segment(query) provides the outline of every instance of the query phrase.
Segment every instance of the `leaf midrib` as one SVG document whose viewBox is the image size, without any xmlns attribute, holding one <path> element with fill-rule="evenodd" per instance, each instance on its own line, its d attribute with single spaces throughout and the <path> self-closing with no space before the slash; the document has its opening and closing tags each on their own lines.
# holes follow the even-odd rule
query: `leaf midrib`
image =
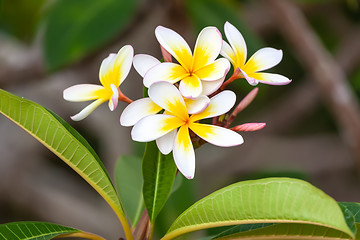
<svg viewBox="0 0 360 240">
<path fill-rule="evenodd" d="M 157 190 L 158 190 L 159 182 L 159 175 L 161 163 L 161 155 L 159 151 L 157 155 L 156 173 L 155 175 L 156 177 L 154 188 L 154 195 L 152 207 L 151 218 L 150 216 L 151 221 L 153 221 L 155 206 L 156 208 L 156 201 L 158 193 Z"/>
</svg>

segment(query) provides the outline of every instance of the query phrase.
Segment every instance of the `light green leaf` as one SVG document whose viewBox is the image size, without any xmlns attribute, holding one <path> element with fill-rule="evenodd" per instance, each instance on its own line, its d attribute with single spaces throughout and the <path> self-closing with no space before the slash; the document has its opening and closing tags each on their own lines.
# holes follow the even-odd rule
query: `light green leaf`
<svg viewBox="0 0 360 240">
<path fill-rule="evenodd" d="M 52 9 L 49 11 L 46 23 L 44 49 L 46 69 L 53 70 L 80 59 L 90 53 L 107 43 L 126 28 L 129 24 L 135 12 L 139 0 L 134 0 L 130 1 L 126 0 L 78 0 L 74 1 L 68 0 L 57 1 L 52 5 Z"/>
<path fill-rule="evenodd" d="M 84 232 L 76 229 L 63 226 L 55 224 L 43 222 L 11 222 L 13 223 L 0 224 L 0 240 L 9 240 L 13 239 L 20 240 L 45 240 L 52 239 L 56 237 L 79 237 L 96 240 L 103 240 L 105 239 L 94 234 Z"/>
<path fill-rule="evenodd" d="M 149 216 L 151 222 L 154 222 L 158 214 L 165 204 L 171 191 L 176 174 L 177 168 L 175 164 L 173 159 L 172 154 L 164 155 L 159 151 L 156 145 L 155 141 L 147 143 L 143 160 L 143 180 L 144 178 L 143 194 L 146 208 L 147 208 Z"/>
<path fill-rule="evenodd" d="M 336 230 L 341 232 L 351 238 L 354 235 L 347 225 L 342 212 L 337 202 L 320 190 L 308 183 L 302 180 L 286 178 L 266 178 L 268 179 L 255 180 L 240 182 L 221 189 L 200 200 L 189 208 L 178 217 L 169 229 L 167 234 L 161 239 L 165 240 L 172 239 L 186 233 L 207 228 L 245 224 L 262 223 L 289 223 L 308 224 L 326 227 L 330 231 Z"/>
<path fill-rule="evenodd" d="M 135 156 L 121 156 L 117 161 L 115 167 L 115 183 L 120 199 L 123 204 L 126 214 L 132 224 L 135 228 L 137 224 L 145 207 L 144 204 L 142 192 L 143 183 L 142 172 L 142 158 Z"/>
<path fill-rule="evenodd" d="M 91 185 L 108 203 L 116 213 L 123 226 L 127 236 L 132 235 L 124 214 L 122 206 L 115 189 L 102 163 L 94 151 L 83 137 L 67 123 L 55 114 L 46 109 L 40 105 L 26 99 L 18 97 L 5 91 L 0 89 L 0 112 L 26 131 L 66 163 Z"/>
</svg>

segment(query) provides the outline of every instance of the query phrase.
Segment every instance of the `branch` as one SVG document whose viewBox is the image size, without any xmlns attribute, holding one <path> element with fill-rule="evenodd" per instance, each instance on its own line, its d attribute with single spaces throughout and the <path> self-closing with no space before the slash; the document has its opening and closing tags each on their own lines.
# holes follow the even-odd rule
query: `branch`
<svg viewBox="0 0 360 240">
<path fill-rule="evenodd" d="M 327 103 L 329 108 L 338 124 L 340 132 L 348 145 L 353 151 L 358 163 L 359 171 L 360 169 L 360 114 L 358 104 L 355 96 L 348 84 L 345 75 L 339 66 L 324 48 L 311 28 L 308 24 L 304 16 L 298 8 L 289 1 L 279 0 L 272 0 L 270 1 L 263 1 L 272 13 L 275 20 L 279 25 L 285 39 L 288 40 L 295 50 L 300 60 L 313 77 L 323 99 Z"/>
</svg>

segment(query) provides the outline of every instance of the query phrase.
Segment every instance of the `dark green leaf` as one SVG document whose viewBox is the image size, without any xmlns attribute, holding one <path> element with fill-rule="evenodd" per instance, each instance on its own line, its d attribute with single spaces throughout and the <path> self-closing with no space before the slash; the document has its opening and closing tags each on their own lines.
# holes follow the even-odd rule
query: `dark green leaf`
<svg viewBox="0 0 360 240">
<path fill-rule="evenodd" d="M 115 174 L 115 184 L 117 188 L 120 199 L 123 204 L 127 216 L 131 222 L 133 227 L 137 227 L 136 226 L 139 220 L 144 209 L 144 204 L 142 192 L 143 181 L 142 176 L 142 158 L 135 156 L 121 156 L 116 162 L 114 174 Z"/>
<path fill-rule="evenodd" d="M 356 229 L 356 240 L 360 240 L 360 203 L 350 202 L 339 202 L 340 207 L 341 206 L 345 216 L 345 218 L 349 226 L 350 225 L 351 227 L 352 221 L 354 221 Z M 350 217 L 346 218 L 346 215 L 351 215 Z M 350 222 L 347 221 L 351 220 L 350 221 Z M 345 208 L 345 213 L 344 211 Z M 350 212 L 351 214 L 348 213 Z"/>
<path fill-rule="evenodd" d="M 155 141 L 147 143 L 143 160 L 143 180 L 144 178 L 143 194 L 145 203 L 151 222 L 154 222 L 158 214 L 165 204 L 167 200 L 173 185 L 174 180 L 176 175 L 177 169 L 173 159 L 172 154 L 165 155 L 161 154 L 157 147 Z"/>
<path fill-rule="evenodd" d="M 218 240 L 233 240 L 250 239 L 254 240 L 277 239 L 305 239 L 309 240 L 314 239 L 328 239 L 328 240 L 332 239 L 337 240 L 344 239 L 352 239 L 351 237 L 343 232 L 333 228 L 330 228 L 313 224 L 289 223 L 281 223 L 277 224 L 270 224 L 261 226 L 261 224 L 248 224 L 252 227 L 248 230 L 238 228 L 239 232 L 236 233 L 236 227 L 232 229 L 234 233 L 226 235 L 226 233 L 221 234 L 214 238 Z"/>
<path fill-rule="evenodd" d="M 70 0 L 62 0 L 55 3 L 49 13 L 46 25 L 44 50 L 47 70 L 53 70 L 80 59 L 90 53 L 97 49 L 104 44 L 108 42 L 125 29 L 129 24 L 135 12 L 138 0 L 129 1 L 127 0 L 78 0 L 74 1 Z"/>
<path fill-rule="evenodd" d="M 55 224 L 43 222 L 11 222 L 13 223 L 0 224 L 0 240 L 44 240 L 48 240 L 57 237 L 64 237 L 69 236 L 67 237 L 75 236 L 84 237 L 90 239 L 95 239 L 99 240 L 104 239 L 93 234 L 83 232 L 79 230 Z"/>
<path fill-rule="evenodd" d="M 46 0 L 34 0 L 30 1 L 26 0 L 9 0 L 7 1 L 0 1 L 0 30 L 4 31 L 26 42 L 30 42 L 33 38 L 35 31 L 36 33 L 37 26 L 41 16 L 41 9 L 45 1 Z"/>
</svg>

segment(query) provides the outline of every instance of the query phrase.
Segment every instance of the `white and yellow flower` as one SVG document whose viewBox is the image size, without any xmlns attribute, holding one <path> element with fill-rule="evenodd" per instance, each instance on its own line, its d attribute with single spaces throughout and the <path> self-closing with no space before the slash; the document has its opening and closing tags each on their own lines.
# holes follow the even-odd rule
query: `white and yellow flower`
<svg viewBox="0 0 360 240">
<path fill-rule="evenodd" d="M 123 126 L 132 126 L 136 124 L 139 120 L 145 117 L 150 115 L 159 113 L 163 108 L 154 103 L 151 99 L 147 97 L 147 98 L 138 99 L 131 103 L 124 109 L 122 114 L 120 118 L 120 124 Z M 145 54 L 138 54 L 134 56 L 133 63 L 134 67 L 139 74 L 143 77 L 149 69 L 150 69 L 161 63 L 160 61 L 152 56 Z M 204 110 L 209 104 L 210 100 L 207 96 L 202 95 L 195 99 L 190 99 L 184 98 L 185 103 L 189 114 L 193 114 L 198 113 Z"/>
<path fill-rule="evenodd" d="M 252 85 L 257 85 L 259 82 L 274 85 L 284 85 L 292 82 L 287 77 L 277 74 L 259 72 L 271 68 L 278 64 L 282 59 L 283 54 L 281 50 L 274 49 L 269 47 L 263 48 L 254 53 L 246 63 L 247 53 L 247 49 L 245 41 L 239 30 L 227 21 L 224 26 L 224 31 L 228 41 L 229 41 L 230 45 L 227 42 L 223 41 L 223 45 L 220 54 L 229 60 L 232 64 L 234 68 L 234 75 L 228 81 L 224 83 L 223 87 L 238 78 L 244 78 Z"/>
<path fill-rule="evenodd" d="M 208 95 L 216 91 L 221 85 L 230 67 L 229 61 L 224 58 L 216 59 L 221 51 L 222 43 L 222 36 L 216 27 L 207 27 L 202 30 L 198 36 L 193 55 L 190 48 L 184 39 L 178 34 L 172 30 L 158 25 L 155 31 L 155 35 L 161 46 L 176 59 L 179 63 L 165 62 L 157 65 L 151 68 L 144 76 L 144 85 L 147 87 L 156 82 L 165 81 L 172 83 L 180 81 L 179 88 L 182 95 L 187 98 L 194 99 L 201 95 Z"/>
<path fill-rule="evenodd" d="M 156 140 L 160 151 L 165 155 L 173 151 L 174 160 L 180 172 L 186 177 L 190 179 L 194 177 L 195 169 L 195 155 L 194 150 L 190 136 L 189 129 L 201 138 L 208 142 L 218 146 L 228 147 L 243 144 L 243 138 L 238 133 L 222 127 L 199 123 L 198 120 L 215 117 L 223 114 L 227 112 L 234 106 L 236 99 L 235 93 L 228 91 L 224 91 L 211 98 L 209 105 L 202 111 L 198 113 L 190 115 L 187 108 L 183 97 L 175 86 L 167 82 L 159 82 L 151 85 L 149 89 L 149 98 L 158 106 L 165 110 L 164 114 L 156 114 L 147 116 L 135 121 L 136 123 L 133 128 L 131 133 L 133 141 L 146 142 Z M 122 119 L 132 118 L 136 115 L 125 111 L 121 115 Z"/>
<path fill-rule="evenodd" d="M 102 85 L 88 84 L 83 84 L 75 85 L 64 90 L 63 96 L 66 101 L 77 102 L 96 100 L 93 102 L 77 114 L 71 117 L 73 121 L 80 121 L 86 117 L 100 105 L 108 100 L 108 105 L 111 111 L 115 110 L 119 100 L 130 102 L 132 101 L 122 94 L 119 87 L 128 75 L 131 68 L 134 53 L 133 48 L 129 45 L 122 47 L 117 54 L 111 54 L 101 62 L 99 74 L 99 78 Z"/>
</svg>

